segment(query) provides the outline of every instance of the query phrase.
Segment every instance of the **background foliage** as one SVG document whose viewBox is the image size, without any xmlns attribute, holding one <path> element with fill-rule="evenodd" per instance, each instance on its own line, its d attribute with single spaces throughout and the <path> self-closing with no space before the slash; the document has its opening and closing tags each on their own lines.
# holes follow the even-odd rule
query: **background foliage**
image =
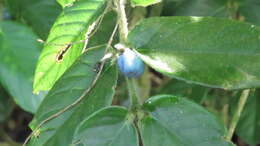
<svg viewBox="0 0 260 146">
<path fill-rule="evenodd" d="M 260 132 L 259 85 L 260 76 L 259 72 L 260 64 L 259 60 L 260 42 L 260 0 L 165 0 L 161 1 L 147 0 L 131 0 L 126 6 L 130 32 L 127 45 L 131 46 L 147 65 L 144 74 L 138 81 L 139 90 L 135 92 L 141 97 L 142 102 L 146 101 L 142 107 L 145 113 L 137 113 L 139 122 L 135 123 L 135 118 L 124 108 L 117 105 L 131 106 L 123 74 L 119 74 L 113 59 L 104 65 L 103 71 L 99 75 L 99 61 L 104 55 L 106 50 L 114 51 L 110 46 L 106 47 L 117 21 L 117 16 L 115 12 L 107 7 L 112 5 L 109 1 L 95 0 L 2 0 L 0 4 L 0 145 L 12 146 L 21 145 L 32 130 L 38 132 L 37 136 L 32 137 L 28 145 L 66 145 L 79 142 L 85 145 L 97 145 L 104 146 L 108 143 L 120 146 L 127 140 L 130 146 L 139 144 L 137 130 L 143 139 L 143 144 L 147 146 L 159 146 L 164 138 L 163 145 L 210 145 L 233 145 L 223 139 L 227 132 L 225 127 L 229 127 L 231 119 L 237 108 L 242 89 L 251 88 L 250 95 L 239 120 L 232 142 L 239 146 L 255 146 L 260 143 Z M 49 117 L 82 97 L 86 97 L 79 103 L 38 129 L 37 126 Z M 90 87 L 98 74 L 99 79 L 91 91 L 85 95 L 86 89 Z M 117 31 L 112 44 L 119 43 L 119 35 Z M 91 51 L 83 52 L 87 47 Z M 182 16 L 180 17 L 163 17 L 165 16 Z M 96 138 L 103 139 L 95 142 Z M 106 120 L 98 122 L 101 118 Z"/>
</svg>

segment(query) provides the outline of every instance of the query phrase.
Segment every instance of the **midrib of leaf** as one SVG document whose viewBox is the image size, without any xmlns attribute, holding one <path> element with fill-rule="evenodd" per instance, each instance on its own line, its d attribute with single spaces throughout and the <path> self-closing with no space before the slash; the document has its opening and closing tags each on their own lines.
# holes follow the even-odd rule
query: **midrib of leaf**
<svg viewBox="0 0 260 146">
<path fill-rule="evenodd" d="M 123 129 L 124 131 L 124 127 L 127 125 L 127 121 L 126 121 L 122 123 L 122 126 L 115 135 L 113 139 L 110 141 L 108 146 L 114 146 L 112 145 L 116 139 L 122 131 Z"/>
<path fill-rule="evenodd" d="M 193 144 L 189 143 L 189 144 L 184 142 L 180 137 L 176 135 L 171 131 L 167 128 L 169 126 L 165 126 L 161 121 L 160 123 L 160 120 L 153 116 L 150 118 L 152 118 L 154 122 L 156 122 L 159 126 L 160 124 L 160 128 L 161 126 L 165 131 L 171 135 L 171 137 L 176 137 L 174 138 L 178 139 L 179 142 L 183 144 L 183 146 L 189 146 Z"/>
<path fill-rule="evenodd" d="M 75 125 L 75 121 L 82 121 L 79 119 L 83 119 L 91 114 L 90 112 L 85 112 L 83 115 L 82 111 L 87 108 L 84 107 L 87 106 L 88 106 L 88 101 L 92 99 L 88 99 L 91 98 L 91 94 L 95 93 L 97 89 L 95 89 L 93 88 L 89 95 L 86 95 L 86 96 L 78 106 L 74 107 L 75 109 L 73 112 L 65 122 L 59 126 L 55 128 L 53 128 L 53 133 L 51 134 L 52 136 L 45 141 L 42 145 L 54 145 L 54 143 L 57 144 L 57 138 L 58 140 L 60 135 L 66 127 L 66 126 L 70 125 L 71 128 L 76 128 L 73 126 L 77 126 Z M 112 73 L 107 71 L 111 71 L 112 66 L 105 69 L 104 69 L 102 74 L 99 78 L 96 86 L 98 86 L 102 80 L 100 79 L 104 79 L 108 77 L 105 77 L 107 73 Z M 114 92 L 109 93 L 111 94 L 111 101 L 109 101 L 107 105 L 110 105 L 112 102 L 112 95 L 114 94 L 115 88 L 114 86 L 111 86 L 109 90 Z M 68 141 L 68 139 L 70 137 L 66 137 Z M 65 135 L 67 136 L 66 133 Z M 115 78 L 117 78 L 116 76 Z"/>
<path fill-rule="evenodd" d="M 99 50 L 96 54 L 95 52 L 96 58 L 94 59 L 91 52 L 91 54 L 83 54 L 84 56 L 77 61 L 60 79 L 55 85 L 46 97 L 36 114 L 33 121 L 30 123 L 30 127 L 34 130 L 38 124 L 51 115 L 53 115 L 54 111 L 56 111 L 55 113 L 66 107 L 71 103 L 75 102 L 83 93 L 86 89 L 86 87 L 90 86 L 92 83 L 97 73 L 93 72 L 92 69 L 94 66 L 104 54 L 104 50 Z M 54 107 L 54 103 L 55 104 L 52 99 L 57 100 L 57 99 L 62 97 L 62 96 L 58 94 L 64 94 L 70 92 L 74 96 L 69 98 L 68 97 L 64 97 L 66 98 L 66 102 L 60 102 L 63 104 L 56 104 Z M 77 86 L 77 88 L 72 88 L 74 83 L 80 79 L 74 78 L 75 77 L 83 76 L 84 73 L 86 77 L 85 80 L 80 82 Z M 81 73 L 77 72 L 78 67 L 85 68 L 85 72 Z M 92 61 L 84 61 L 86 60 L 86 56 L 89 56 Z M 81 90 L 81 92 L 77 91 L 78 92 L 71 92 L 74 91 L 77 90 Z M 47 107 L 42 106 L 45 104 L 49 104 L 48 105 Z M 68 86 L 64 86 L 65 82 Z M 83 88 L 81 84 L 85 85 Z M 70 80 L 73 79 L 74 81 Z"/>
<path fill-rule="evenodd" d="M 70 67 L 78 56 L 82 53 L 82 49 L 84 49 L 84 44 L 83 40 L 85 39 L 85 34 L 89 28 L 92 23 L 95 22 L 99 15 L 101 15 L 105 8 L 105 0 L 99 1 L 101 0 L 89 0 L 85 1 L 81 1 L 76 3 L 72 6 L 64 9 L 63 13 L 59 17 L 51 30 L 51 31 L 40 57 L 36 70 L 35 80 L 34 85 L 34 92 L 37 92 L 41 90 L 49 90 L 63 73 Z M 72 44 L 71 48 L 68 49 L 66 53 L 65 53 L 61 62 L 56 62 L 56 57 L 64 47 L 69 44 Z M 82 43 L 78 42 L 82 41 Z"/>
<path fill-rule="evenodd" d="M 216 141 L 228 144 L 230 144 L 230 142 L 223 139 L 222 138 L 226 133 L 226 129 L 222 125 L 215 116 L 211 115 L 211 113 L 207 111 L 206 111 L 197 105 L 192 102 L 185 99 L 181 99 L 181 101 L 178 101 L 177 105 L 172 105 L 172 110 L 170 105 L 167 105 L 167 107 L 164 107 L 162 103 L 162 105 L 157 105 L 163 102 L 156 101 L 158 102 L 150 105 L 152 107 L 156 104 L 158 109 L 149 110 L 149 105 L 146 110 L 150 111 L 149 117 L 161 127 L 165 129 L 172 137 L 176 137 L 179 141 L 181 143 L 184 145 L 198 145 L 207 141 L 208 140 Z M 203 131 L 198 133 L 204 138 L 199 141 L 189 141 L 189 140 L 186 134 L 181 132 L 182 131 L 194 131 L 193 127 L 195 129 L 202 128 Z M 178 110 L 184 108 L 184 112 L 180 115 L 184 117 L 182 118 L 178 118 L 178 119 L 175 123 L 175 120 L 170 120 L 166 117 L 172 116 L 174 115 L 169 115 L 170 111 L 174 111 L 177 112 Z M 197 120 L 199 119 L 203 119 L 209 121 L 205 123 L 204 123 L 202 127 L 201 123 L 202 121 L 193 121 L 196 123 L 190 124 L 193 122 L 188 122 L 187 126 L 187 121 Z M 206 128 L 203 128 L 204 127 L 208 127 L 212 130 L 209 131 L 205 131 Z M 176 117 L 179 117 L 178 113 L 174 113 Z M 208 132 L 211 133 L 210 131 L 214 131 L 214 133 L 212 134 L 208 134 Z M 195 110 L 197 112 L 190 112 L 191 110 Z M 185 125 L 180 125 L 177 123 L 182 123 Z M 145 122 L 140 123 L 144 125 L 145 125 Z M 164 97 L 166 101 L 167 97 Z M 180 131 L 180 133 L 177 132 Z"/>
</svg>

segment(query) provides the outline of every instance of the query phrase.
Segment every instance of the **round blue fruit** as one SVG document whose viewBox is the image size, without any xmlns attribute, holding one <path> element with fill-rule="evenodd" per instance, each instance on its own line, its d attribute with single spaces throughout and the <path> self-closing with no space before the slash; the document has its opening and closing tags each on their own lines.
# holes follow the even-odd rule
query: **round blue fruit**
<svg viewBox="0 0 260 146">
<path fill-rule="evenodd" d="M 144 64 L 142 60 L 137 56 L 135 52 L 128 48 L 126 48 L 122 54 L 119 57 L 117 61 L 120 71 L 126 76 L 131 78 L 132 77 L 138 77 L 142 75 L 144 71 Z"/>
</svg>

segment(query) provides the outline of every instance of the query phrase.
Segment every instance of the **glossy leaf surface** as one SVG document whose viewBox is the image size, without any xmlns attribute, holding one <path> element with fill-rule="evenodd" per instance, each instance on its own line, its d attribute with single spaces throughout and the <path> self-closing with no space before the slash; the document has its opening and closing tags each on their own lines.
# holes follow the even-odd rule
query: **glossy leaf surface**
<svg viewBox="0 0 260 146">
<path fill-rule="evenodd" d="M 206 86 L 229 89 L 233 89 L 257 87 L 260 86 L 260 62 L 259 58 L 260 48 L 260 31 L 259 27 L 249 24 L 231 20 L 222 19 L 207 17 L 162 17 L 160 18 L 152 18 L 144 20 L 131 31 L 128 37 L 130 45 L 136 49 L 142 59 L 153 68 L 160 72 L 172 77 L 192 83 L 197 83 Z"/>
<path fill-rule="evenodd" d="M 145 110 L 149 113 L 141 121 L 139 124 L 139 127 L 143 141 L 144 146 L 157 146 L 161 145 L 166 146 L 185 146 L 189 145 L 196 146 L 232 146 L 233 144 L 225 141 L 223 137 L 226 133 L 224 126 L 210 113 L 203 108 L 196 104 L 184 98 L 177 97 L 169 95 L 162 95 L 153 97 L 147 101 L 144 105 Z"/>
</svg>

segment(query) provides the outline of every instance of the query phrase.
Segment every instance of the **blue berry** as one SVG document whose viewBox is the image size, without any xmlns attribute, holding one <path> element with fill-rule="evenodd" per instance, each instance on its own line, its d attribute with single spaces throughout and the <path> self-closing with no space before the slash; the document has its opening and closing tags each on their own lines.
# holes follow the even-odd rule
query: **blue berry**
<svg viewBox="0 0 260 146">
<path fill-rule="evenodd" d="M 126 48 L 122 54 L 119 57 L 117 61 L 120 71 L 126 76 L 131 78 L 132 77 L 138 77 L 142 75 L 144 71 L 144 64 L 142 60 L 137 56 L 135 52 L 128 48 Z"/>
</svg>

